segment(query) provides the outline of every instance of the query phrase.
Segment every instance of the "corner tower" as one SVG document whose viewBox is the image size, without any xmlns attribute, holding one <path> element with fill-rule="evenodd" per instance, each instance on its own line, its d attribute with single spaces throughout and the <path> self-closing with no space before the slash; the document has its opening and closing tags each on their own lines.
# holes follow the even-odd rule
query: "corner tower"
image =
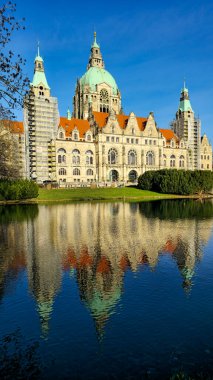
<svg viewBox="0 0 213 380">
<path fill-rule="evenodd" d="M 58 103 L 57 98 L 51 96 L 50 88 L 47 81 L 44 69 L 44 63 L 39 51 L 39 46 L 38 48 L 38 52 L 34 62 L 34 73 L 33 80 L 30 86 L 29 92 L 25 98 L 24 107 L 24 123 L 26 146 L 27 177 L 39 183 L 49 180 L 53 180 L 52 175 L 52 171 L 50 151 L 50 141 L 56 134 L 59 121 Z"/>
<path fill-rule="evenodd" d="M 118 115 L 121 111 L 121 95 L 114 78 L 112 76 L 105 68 L 104 62 L 102 56 L 99 44 L 97 43 L 96 36 L 96 32 L 94 32 L 94 40 L 91 46 L 90 55 L 86 73 L 79 79 L 77 81 L 74 98 L 73 99 L 73 114 L 74 118 L 87 119 L 89 114 L 89 110 L 100 112 L 109 112 L 112 108 Z"/>
<path fill-rule="evenodd" d="M 178 110 L 176 113 L 176 117 L 171 123 L 172 129 L 175 133 L 180 139 L 184 139 L 188 147 L 189 151 L 188 164 L 188 168 L 192 170 L 200 169 L 200 134 L 201 124 L 199 119 L 195 117 L 194 112 L 191 106 L 188 89 L 186 87 L 184 81 L 184 85 L 181 91 L 180 100 Z"/>
</svg>

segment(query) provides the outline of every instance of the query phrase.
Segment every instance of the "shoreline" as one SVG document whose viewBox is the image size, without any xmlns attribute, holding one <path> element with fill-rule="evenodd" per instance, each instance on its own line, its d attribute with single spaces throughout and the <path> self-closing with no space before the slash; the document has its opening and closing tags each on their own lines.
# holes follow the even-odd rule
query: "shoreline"
<svg viewBox="0 0 213 380">
<path fill-rule="evenodd" d="M 213 199 L 213 194 L 206 194 L 202 196 L 196 195 L 174 195 L 157 195 L 153 196 L 149 195 L 145 196 L 122 196 L 106 197 L 102 196 L 98 197 L 86 196 L 73 197 L 72 199 L 68 198 L 48 199 L 41 199 L 17 200 L 10 200 L 6 201 L 0 200 L 0 206 L 13 205 L 26 205 L 52 203 L 56 203 L 56 204 L 60 203 L 89 202 L 106 201 L 110 202 L 119 201 L 125 202 L 133 201 L 137 202 L 144 201 L 168 200 L 171 199 L 191 199 L 198 200 Z"/>
</svg>

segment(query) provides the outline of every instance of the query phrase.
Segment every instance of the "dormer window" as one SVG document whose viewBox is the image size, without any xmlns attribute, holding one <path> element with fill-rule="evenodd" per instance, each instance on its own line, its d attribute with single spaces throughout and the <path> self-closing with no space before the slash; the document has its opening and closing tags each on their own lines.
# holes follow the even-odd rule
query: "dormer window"
<svg viewBox="0 0 213 380">
<path fill-rule="evenodd" d="M 87 141 L 91 141 L 91 135 L 89 133 L 86 138 Z"/>
<path fill-rule="evenodd" d="M 77 129 L 75 128 L 72 134 L 72 136 L 73 140 L 78 141 L 79 139 L 79 133 Z"/>
</svg>

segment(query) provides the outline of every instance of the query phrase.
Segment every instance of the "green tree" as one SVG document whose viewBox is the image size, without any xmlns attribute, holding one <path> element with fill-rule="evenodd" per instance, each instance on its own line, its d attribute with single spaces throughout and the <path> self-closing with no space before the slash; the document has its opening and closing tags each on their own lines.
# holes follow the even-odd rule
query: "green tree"
<svg viewBox="0 0 213 380">
<path fill-rule="evenodd" d="M 23 72 L 23 67 L 25 64 L 25 60 L 20 55 L 15 53 L 11 48 L 11 40 L 15 31 L 26 29 L 23 25 L 24 19 L 17 21 L 15 17 L 16 7 L 15 3 L 10 1 L 0 6 L 0 120 L 14 117 L 14 111 L 18 106 L 22 106 L 24 96 L 27 90 L 29 83 L 28 79 Z"/>
<path fill-rule="evenodd" d="M 166 169 L 164 170 L 152 171 L 146 172 L 138 178 L 138 186 L 140 189 L 147 190 L 156 191 L 161 193 L 174 194 L 185 195 L 194 194 L 198 194 L 207 193 L 213 189 L 213 175 L 212 171 L 204 171 L 198 170 L 192 171 L 188 170 Z"/>
</svg>

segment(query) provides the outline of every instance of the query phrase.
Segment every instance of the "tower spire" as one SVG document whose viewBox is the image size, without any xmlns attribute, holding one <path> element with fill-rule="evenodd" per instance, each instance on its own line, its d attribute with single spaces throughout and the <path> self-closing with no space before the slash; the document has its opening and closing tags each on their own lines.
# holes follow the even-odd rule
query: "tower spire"
<svg viewBox="0 0 213 380">
<path fill-rule="evenodd" d="M 40 56 L 40 43 L 38 40 L 37 45 L 37 56 Z"/>
<path fill-rule="evenodd" d="M 94 33 L 94 42 L 93 40 L 92 48 L 96 48 L 100 49 L 100 47 L 97 42 L 96 38 L 97 34 L 95 30 Z"/>
<path fill-rule="evenodd" d="M 185 75 L 184 77 L 183 87 L 185 90 L 186 86 L 186 84 Z"/>
<path fill-rule="evenodd" d="M 91 46 L 91 52 L 88 65 L 87 68 L 88 69 L 91 67 L 95 67 L 104 68 L 104 62 L 102 58 L 102 53 L 101 55 L 100 47 L 97 42 L 96 37 L 96 31 L 94 31 L 94 38 L 93 43 Z"/>
</svg>

